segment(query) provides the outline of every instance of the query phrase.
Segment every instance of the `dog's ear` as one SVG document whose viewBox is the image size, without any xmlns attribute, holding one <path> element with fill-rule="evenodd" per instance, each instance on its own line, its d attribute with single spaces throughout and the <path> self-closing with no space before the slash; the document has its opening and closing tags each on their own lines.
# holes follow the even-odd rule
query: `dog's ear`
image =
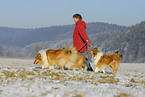
<svg viewBox="0 0 145 97">
<path fill-rule="evenodd" d="M 95 56 L 96 52 L 96 49 L 97 48 L 93 49 L 93 53 Z"/>
<path fill-rule="evenodd" d="M 68 50 L 65 50 L 65 53 L 68 53 Z"/>
<path fill-rule="evenodd" d="M 120 52 L 118 51 L 114 52 L 122 58 L 123 56 L 124 55 Z"/>
<path fill-rule="evenodd" d="M 70 53 L 73 51 L 69 50 L 69 54 Z"/>
<path fill-rule="evenodd" d="M 40 52 L 39 54 L 38 52 L 38 56 L 41 56 Z"/>
<path fill-rule="evenodd" d="M 114 52 L 117 54 L 118 54 L 119 51 Z"/>
<path fill-rule="evenodd" d="M 71 53 L 71 50 L 65 50 L 66 53 Z"/>
<path fill-rule="evenodd" d="M 41 54 L 39 52 L 37 55 L 38 60 L 39 59 L 41 59 Z"/>
<path fill-rule="evenodd" d="M 97 51 L 99 49 L 97 48 L 92 49 Z"/>
<path fill-rule="evenodd" d="M 61 50 L 65 50 L 66 48 L 67 47 L 62 47 Z"/>
</svg>

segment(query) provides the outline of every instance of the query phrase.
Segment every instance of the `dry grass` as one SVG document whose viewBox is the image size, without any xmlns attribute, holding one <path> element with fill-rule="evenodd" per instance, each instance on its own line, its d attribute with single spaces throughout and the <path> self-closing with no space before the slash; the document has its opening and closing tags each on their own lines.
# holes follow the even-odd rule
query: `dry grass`
<svg viewBox="0 0 145 97">
<path fill-rule="evenodd" d="M 29 71 L 28 70 L 27 75 L 35 75 L 34 71 Z"/>
<path fill-rule="evenodd" d="M 3 72 L 6 77 L 7 78 L 12 77 L 16 77 L 14 70 L 13 72 L 12 72 L 8 70 L 3 70 L 2 74 Z"/>
<path fill-rule="evenodd" d="M 145 85 L 145 80 L 140 80 L 139 82 L 144 85 Z"/>
<path fill-rule="evenodd" d="M 34 82 L 35 77 L 31 77 L 27 79 L 30 80 L 32 82 Z"/>
<path fill-rule="evenodd" d="M 100 78 L 102 79 L 100 79 L 96 82 L 103 83 L 116 84 L 119 82 L 119 79 L 115 79 L 115 76 L 111 76 L 107 75 L 108 76 L 102 76 L 101 74 Z"/>
<path fill-rule="evenodd" d="M 135 88 L 139 85 L 129 82 L 128 84 L 125 84 L 125 87 L 130 87 Z"/>
<path fill-rule="evenodd" d="M 84 97 L 84 95 L 82 94 L 77 94 L 77 95 L 73 97 Z"/>
<path fill-rule="evenodd" d="M 2 88 L 1 90 L 0 88 L 0 93 L 3 92 Z"/>
<path fill-rule="evenodd" d="M 41 94 L 42 96 L 46 96 L 48 93 L 52 93 L 51 89 L 50 91 L 42 92 Z"/>
<path fill-rule="evenodd" d="M 64 93 L 63 97 L 84 97 L 84 94 L 80 93 L 75 92 L 77 91 L 71 91 L 73 92 L 68 92 Z"/>
<path fill-rule="evenodd" d="M 130 77 L 132 75 L 128 74 L 125 74 L 125 76 Z"/>
<path fill-rule="evenodd" d="M 34 68 L 33 71 L 38 72 L 36 73 L 40 73 L 40 70 Z"/>
<path fill-rule="evenodd" d="M 30 60 L 34 60 L 34 58 L 29 58 L 17 57 L 4 57 L 0 56 L 0 58 L 9 59 L 25 59 Z"/>
<path fill-rule="evenodd" d="M 119 95 L 115 95 L 114 97 L 135 97 L 131 94 L 129 94 L 121 92 Z"/>
<path fill-rule="evenodd" d="M 138 82 L 133 79 L 135 78 L 131 78 L 130 82 L 136 83 Z"/>
<path fill-rule="evenodd" d="M 21 70 L 23 71 L 18 71 L 17 73 L 17 77 L 23 79 L 25 79 L 27 76 L 27 74 L 25 70 Z"/>
</svg>

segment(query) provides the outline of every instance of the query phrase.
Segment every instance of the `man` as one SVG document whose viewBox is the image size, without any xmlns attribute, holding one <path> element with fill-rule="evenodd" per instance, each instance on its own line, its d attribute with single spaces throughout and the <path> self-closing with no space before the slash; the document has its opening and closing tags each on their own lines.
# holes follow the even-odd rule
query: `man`
<svg viewBox="0 0 145 97">
<path fill-rule="evenodd" d="M 83 20 L 82 22 L 82 16 L 79 14 L 74 14 L 73 16 L 75 24 L 75 26 L 73 36 L 73 44 L 75 48 L 76 46 L 77 51 L 83 54 L 85 54 L 85 53 L 87 50 L 87 44 L 88 44 L 90 48 L 91 46 L 91 42 L 90 42 L 86 32 L 86 24 Z M 89 62 L 88 63 L 88 59 L 86 57 L 87 71 L 93 71 L 93 70 Z"/>
</svg>

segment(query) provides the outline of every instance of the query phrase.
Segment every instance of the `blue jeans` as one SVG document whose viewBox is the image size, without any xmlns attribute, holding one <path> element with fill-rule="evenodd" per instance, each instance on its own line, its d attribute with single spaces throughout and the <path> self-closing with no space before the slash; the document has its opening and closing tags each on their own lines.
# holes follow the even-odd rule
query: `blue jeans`
<svg viewBox="0 0 145 97">
<path fill-rule="evenodd" d="M 86 59 L 87 69 L 92 69 L 91 65 L 87 57 L 85 56 L 87 56 L 87 52 L 81 52 L 85 57 Z"/>
</svg>

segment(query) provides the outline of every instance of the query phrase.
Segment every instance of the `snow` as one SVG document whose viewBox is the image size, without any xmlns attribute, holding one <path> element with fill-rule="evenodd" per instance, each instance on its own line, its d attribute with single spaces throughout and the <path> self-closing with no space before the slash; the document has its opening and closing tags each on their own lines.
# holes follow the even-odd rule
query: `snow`
<svg viewBox="0 0 145 97">
<path fill-rule="evenodd" d="M 119 70 L 118 74 L 114 75 L 110 73 L 102 74 L 104 73 L 97 73 L 85 71 L 80 71 L 62 70 L 56 69 L 52 70 L 44 69 L 37 69 L 34 67 L 39 67 L 39 65 L 34 65 L 33 63 L 34 59 L 16 59 L 4 58 L 0 58 L 0 97 L 113 97 L 117 96 L 124 97 L 126 96 L 131 97 L 145 97 L 145 63 L 121 63 L 119 67 Z M 112 72 L 111 68 L 107 68 L 105 72 Z M 95 67 L 92 62 L 91 65 L 92 65 L 94 69 Z"/>
</svg>

